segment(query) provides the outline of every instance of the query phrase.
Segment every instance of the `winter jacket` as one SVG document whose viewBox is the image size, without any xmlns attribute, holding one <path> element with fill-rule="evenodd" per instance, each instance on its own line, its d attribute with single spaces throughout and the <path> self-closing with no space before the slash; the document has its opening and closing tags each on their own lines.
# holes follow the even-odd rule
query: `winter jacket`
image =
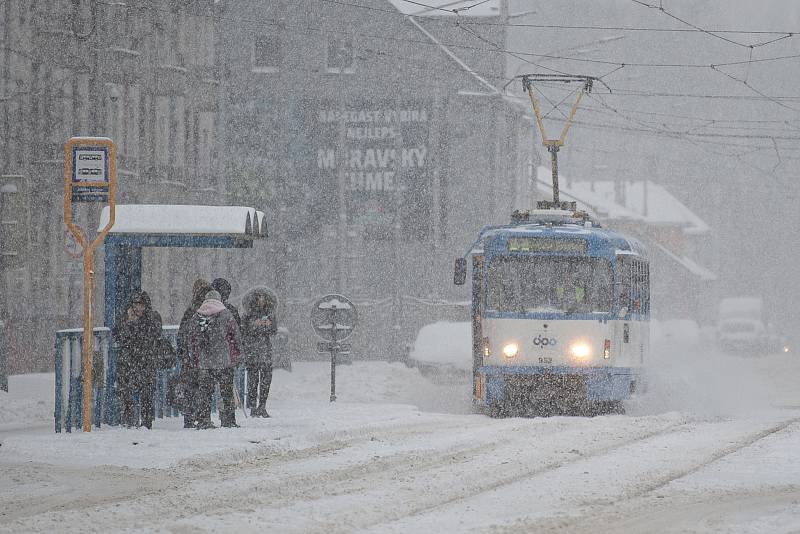
<svg viewBox="0 0 800 534">
<path fill-rule="evenodd" d="M 204 295 L 212 289 L 211 284 L 199 278 L 194 284 L 191 305 L 185 310 L 180 323 L 176 338 L 177 345 L 176 355 L 183 369 L 187 369 L 192 367 L 189 361 L 188 339 L 193 317 L 204 300 Z"/>
<path fill-rule="evenodd" d="M 188 338 L 188 359 L 191 367 L 202 369 L 220 369 L 237 366 L 241 360 L 241 348 L 240 333 L 235 318 L 222 302 L 213 299 L 204 301 L 192 318 Z"/>
<path fill-rule="evenodd" d="M 268 290 L 264 288 L 258 288 L 248 292 L 244 299 L 245 315 L 242 319 L 242 338 L 246 361 L 247 365 L 254 365 L 272 362 L 272 346 L 270 337 L 277 333 L 277 322 L 274 311 L 276 302 L 274 295 Z M 259 307 L 257 301 L 257 295 L 264 295 L 266 302 L 263 307 Z M 269 326 L 257 325 L 255 321 L 268 319 L 272 322 Z"/>
<path fill-rule="evenodd" d="M 162 321 L 160 315 L 152 309 L 150 299 L 145 291 L 134 293 L 131 302 L 139 300 L 145 303 L 145 311 L 138 320 L 132 321 L 128 318 L 127 309 L 117 320 L 112 330 L 113 338 L 117 346 L 117 374 L 123 379 L 136 381 L 140 379 L 144 381 L 151 379 L 157 368 L 158 343 L 162 335 Z"/>
<path fill-rule="evenodd" d="M 225 301 L 223 302 L 225 307 L 230 311 L 237 323 L 237 325 L 241 330 L 241 318 L 239 313 L 237 307 L 229 302 Z"/>
<path fill-rule="evenodd" d="M 176 355 L 181 365 L 182 369 L 191 368 L 192 366 L 189 361 L 189 357 L 188 342 L 193 318 L 199 306 L 190 306 L 185 311 L 182 317 L 176 336 Z"/>
</svg>

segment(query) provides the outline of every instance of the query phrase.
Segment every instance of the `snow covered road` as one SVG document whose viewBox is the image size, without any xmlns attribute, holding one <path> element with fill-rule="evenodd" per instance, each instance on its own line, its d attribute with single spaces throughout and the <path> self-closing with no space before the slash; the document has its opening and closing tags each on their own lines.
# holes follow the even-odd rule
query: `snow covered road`
<svg viewBox="0 0 800 534">
<path fill-rule="evenodd" d="M 183 531 L 369 532 L 669 532 L 800 532 L 800 408 L 788 385 L 763 398 L 769 402 L 736 413 L 652 409 L 657 400 L 629 407 L 633 415 L 580 418 L 493 419 L 463 413 L 467 398 L 461 385 L 434 385 L 400 364 L 355 363 L 337 370 L 339 403 L 326 403 L 327 367 L 321 363 L 300 363 L 292 374 L 278 373 L 270 420 L 240 420 L 244 428 L 200 432 L 179 429 L 179 421 L 159 421 L 152 432 L 105 429 L 88 435 L 55 435 L 43 429 L 0 433 L 0 532 L 85 531 Z M 783 366 L 782 376 L 800 368 L 791 358 L 765 360 L 740 362 L 748 376 Z M 664 383 L 672 387 L 684 378 L 673 372 Z M 655 385 L 652 397 L 670 388 Z M 729 367 L 727 377 L 743 378 Z"/>
</svg>

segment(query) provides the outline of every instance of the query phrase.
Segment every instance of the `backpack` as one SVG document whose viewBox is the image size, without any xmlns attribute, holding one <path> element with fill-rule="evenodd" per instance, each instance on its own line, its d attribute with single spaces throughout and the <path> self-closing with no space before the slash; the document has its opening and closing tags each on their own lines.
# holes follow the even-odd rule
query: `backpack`
<svg viewBox="0 0 800 534">
<path fill-rule="evenodd" d="M 207 316 L 200 314 L 195 314 L 195 322 L 199 333 L 198 338 L 198 350 L 203 353 L 208 354 L 211 344 L 211 333 L 217 320 L 217 314 L 209 316 Z"/>
</svg>

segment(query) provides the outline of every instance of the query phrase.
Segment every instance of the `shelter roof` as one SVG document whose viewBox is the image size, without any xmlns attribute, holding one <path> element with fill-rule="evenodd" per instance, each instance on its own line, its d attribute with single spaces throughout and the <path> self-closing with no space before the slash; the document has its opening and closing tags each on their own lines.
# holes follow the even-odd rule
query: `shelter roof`
<svg viewBox="0 0 800 534">
<path fill-rule="evenodd" d="M 220 235 L 258 238 L 266 236 L 266 226 L 263 212 L 250 207 L 234 206 L 161 205 L 147 205 L 128 204 L 116 206 L 115 223 L 109 234 L 204 235 Z M 109 220 L 109 207 L 105 206 L 102 211 L 99 228 L 103 228 Z"/>
</svg>

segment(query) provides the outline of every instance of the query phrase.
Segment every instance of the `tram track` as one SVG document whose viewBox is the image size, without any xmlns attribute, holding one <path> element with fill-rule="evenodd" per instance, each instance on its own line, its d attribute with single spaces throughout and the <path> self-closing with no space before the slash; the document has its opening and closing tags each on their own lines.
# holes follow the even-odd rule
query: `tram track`
<svg viewBox="0 0 800 534">
<path fill-rule="evenodd" d="M 618 441 L 601 448 L 582 452 L 572 450 L 556 452 L 558 459 L 541 463 L 532 469 L 520 469 L 520 465 L 501 460 L 509 455 L 505 449 L 519 447 L 519 436 L 500 435 L 495 442 L 479 441 L 478 445 L 467 446 L 457 445 L 442 451 L 418 451 L 396 455 L 390 458 L 377 458 L 342 471 L 317 473 L 310 479 L 276 480 L 260 488 L 267 493 L 273 488 L 285 488 L 279 492 L 280 498 L 266 503 L 262 500 L 249 500 L 244 509 L 257 509 L 258 505 L 268 504 L 271 510 L 280 510 L 299 502 L 307 502 L 331 497 L 358 496 L 358 509 L 338 511 L 334 518 L 319 525 L 302 525 L 297 531 L 337 532 L 337 525 L 347 525 L 347 530 L 355 528 L 361 529 L 425 513 L 458 501 L 582 460 L 589 456 L 600 455 L 610 450 L 676 430 L 688 422 L 680 421 L 654 431 L 641 433 L 634 439 Z M 446 487 L 436 487 L 436 480 L 447 480 L 446 472 L 457 469 L 466 473 L 475 472 L 472 479 L 481 478 L 481 482 L 455 487 L 448 483 Z M 396 499 L 384 513 L 367 521 L 366 509 L 377 510 L 386 495 L 368 488 L 389 488 Z M 429 489 L 420 501 L 414 488 L 419 487 L 420 479 L 428 480 Z M 229 510 L 234 504 L 221 503 L 220 509 Z M 413 499 L 403 502 L 403 496 Z M 464 436 L 472 442 L 477 440 Z M 302 515 L 299 510 L 295 517 Z"/>
<path fill-rule="evenodd" d="M 734 443 L 705 455 L 701 460 L 683 468 L 673 470 L 644 483 L 638 482 L 634 484 L 634 489 L 623 490 L 613 498 L 584 503 L 584 511 L 576 516 L 568 517 L 553 517 L 543 520 L 526 521 L 522 520 L 506 525 L 495 525 L 493 532 L 502 533 L 533 532 L 544 531 L 553 532 L 588 533 L 597 531 L 597 524 L 601 523 L 610 525 L 617 521 L 621 527 L 627 524 L 638 525 L 632 532 L 655 530 L 646 518 L 650 512 L 650 507 L 655 505 L 664 496 L 655 494 L 675 482 L 711 467 L 716 463 L 743 451 L 762 441 L 788 429 L 800 423 L 800 417 L 793 417 L 760 430 L 746 435 Z M 768 488 L 764 491 L 783 495 L 793 494 L 796 502 L 797 486 L 793 488 Z M 736 501 L 746 499 L 741 494 L 733 492 L 723 494 L 726 500 Z M 697 505 L 696 496 L 691 501 L 680 506 Z M 749 498 L 758 500 L 760 493 L 755 492 Z M 623 527 L 619 530 L 609 527 L 611 531 L 627 532 Z M 709 503 L 710 508 L 722 506 L 718 503 Z"/>
<path fill-rule="evenodd" d="M 800 417 L 795 417 L 748 436 L 733 445 L 724 448 L 708 456 L 706 460 L 686 469 L 678 470 L 665 476 L 664 477 L 629 494 L 628 499 L 640 497 L 660 489 L 675 481 L 693 474 L 712 465 L 712 464 L 741 451 L 764 439 L 784 430 L 792 425 L 800 423 Z"/>
<path fill-rule="evenodd" d="M 435 517 L 502 488 L 539 480 L 544 484 L 578 468 L 582 462 L 598 464 L 596 460 L 663 443 L 701 435 L 711 422 L 685 417 L 662 420 L 655 418 L 641 428 L 641 418 L 614 418 L 612 425 L 603 419 L 560 418 L 525 420 L 497 420 L 475 419 L 475 423 L 431 421 L 387 427 L 383 425 L 341 433 L 318 434 L 322 441 L 311 447 L 280 451 L 271 446 L 249 452 L 238 461 L 209 464 L 201 460 L 162 470 L 120 470 L 116 475 L 141 483 L 134 492 L 118 486 L 116 495 L 91 495 L 47 509 L 47 503 L 8 515 L 9 528 L 36 530 L 78 517 L 93 517 L 98 531 L 130 523 L 145 528 L 178 528 L 201 524 L 224 526 L 228 520 L 267 520 L 279 530 L 287 532 L 402 531 L 419 519 Z M 659 489 L 800 422 L 798 416 L 741 437 L 732 444 L 704 455 L 702 460 L 669 471 L 627 490 L 621 486 L 621 500 L 630 501 L 649 496 Z M 582 506 L 595 511 L 607 509 L 609 504 L 585 502 Z M 310 519 L 317 506 L 331 511 L 324 518 Z M 463 484 L 453 484 L 455 471 L 464 475 Z M 523 530 L 542 523 L 522 521 Z M 331 502 L 348 503 L 332 508 Z M 567 446 L 582 441 L 576 449 Z"/>
<path fill-rule="evenodd" d="M 520 428 L 526 428 L 531 437 L 546 438 L 569 431 L 575 420 L 512 420 L 494 421 L 488 426 L 482 418 L 475 425 L 451 424 L 411 425 L 378 431 L 359 430 L 358 435 L 347 440 L 330 440 L 310 448 L 275 454 L 263 451 L 250 457 L 238 465 L 204 465 L 200 461 L 180 467 L 188 472 L 172 469 L 163 472 L 172 482 L 166 486 L 159 482 L 161 476 L 149 482 L 143 476 L 137 491 L 126 495 L 105 495 L 58 503 L 56 514 L 85 513 L 126 503 L 136 517 L 152 517 L 155 524 L 166 519 L 178 521 L 200 514 L 223 514 L 257 509 L 265 506 L 272 509 L 290 506 L 299 501 L 312 501 L 326 498 L 332 494 L 356 494 L 370 487 L 392 487 L 393 491 L 405 481 L 413 488 L 414 481 L 434 471 L 465 468 L 472 469 L 475 463 L 492 464 L 485 459 L 495 450 L 515 447 Z M 477 488 L 483 492 L 544 469 L 554 469 L 566 462 L 579 460 L 585 452 L 563 451 L 558 460 L 520 474 L 516 466 L 496 464 L 506 476 Z M 435 502 L 419 503 L 405 511 L 413 515 L 465 497 L 464 491 L 443 488 L 441 493 L 430 496 Z M 389 455 L 364 457 L 368 453 L 360 449 L 376 440 L 387 442 L 391 439 L 408 441 L 408 449 Z M 449 446 L 437 450 L 426 444 L 432 434 L 453 433 Z M 319 462 L 340 455 L 352 457 L 333 469 L 319 469 Z M 196 487 L 206 483 L 214 486 L 216 495 L 204 499 Z M 190 493 L 196 493 L 195 498 L 202 506 L 185 506 Z M 29 514 L 17 510 L 8 518 L 23 521 Z M 44 513 L 43 506 L 36 506 L 34 513 Z M 136 470 L 130 470 L 130 477 L 138 478 Z M 636 439 L 645 439 L 655 433 L 648 433 Z M 612 444 L 621 447 L 630 441 Z M 682 421 L 669 427 L 686 424 Z M 157 475 L 148 469 L 148 476 Z M 485 435 L 498 434 L 490 439 Z"/>
</svg>

